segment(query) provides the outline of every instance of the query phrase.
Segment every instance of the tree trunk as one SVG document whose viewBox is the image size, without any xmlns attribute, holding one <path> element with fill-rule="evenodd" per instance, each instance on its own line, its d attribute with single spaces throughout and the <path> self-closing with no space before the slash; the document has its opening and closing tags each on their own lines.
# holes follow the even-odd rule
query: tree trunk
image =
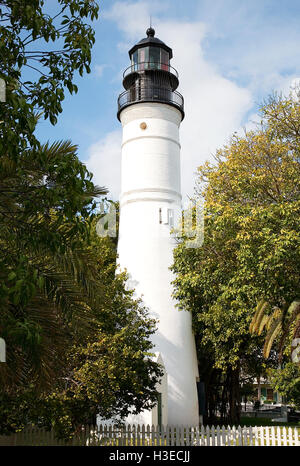
<svg viewBox="0 0 300 466">
<path fill-rule="evenodd" d="M 240 371 L 238 366 L 235 370 L 230 369 L 230 375 L 229 380 L 230 378 L 229 389 L 229 420 L 230 424 L 239 425 L 240 421 L 240 394 L 239 379 Z"/>
<path fill-rule="evenodd" d="M 258 388 L 257 397 L 258 401 L 261 402 L 261 381 L 260 374 L 257 378 L 257 383 L 258 387 L 257 390 Z"/>
</svg>

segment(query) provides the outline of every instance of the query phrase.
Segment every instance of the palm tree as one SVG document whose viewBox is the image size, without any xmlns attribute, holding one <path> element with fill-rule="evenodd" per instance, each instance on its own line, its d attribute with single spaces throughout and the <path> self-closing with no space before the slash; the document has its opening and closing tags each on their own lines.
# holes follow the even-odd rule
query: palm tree
<svg viewBox="0 0 300 466">
<path fill-rule="evenodd" d="M 279 359 L 282 359 L 284 350 L 288 344 L 291 344 L 295 339 L 300 337 L 300 300 L 295 300 L 288 306 L 282 308 L 276 307 L 272 307 L 267 300 L 261 300 L 257 306 L 256 311 L 250 325 L 250 332 L 261 335 L 264 330 L 267 330 L 263 350 L 263 354 L 265 358 L 269 357 L 271 349 L 276 339 L 279 338 L 278 350 L 279 352 Z"/>
<path fill-rule="evenodd" d="M 107 298 L 106 291 L 97 267 L 97 260 L 84 244 L 89 231 L 91 210 L 94 197 L 106 194 L 108 190 L 93 185 L 90 174 L 78 159 L 76 153 L 77 148 L 68 141 L 42 145 L 39 150 L 25 151 L 15 160 L 0 156 L 0 335 L 6 340 L 7 353 L 7 364 L 0 364 L 0 378 L 2 388 L 12 391 L 18 386 L 33 380 L 40 391 L 46 389 L 60 372 L 65 363 L 66 349 L 71 342 L 71 335 L 90 333 L 93 312 L 101 307 Z"/>
</svg>

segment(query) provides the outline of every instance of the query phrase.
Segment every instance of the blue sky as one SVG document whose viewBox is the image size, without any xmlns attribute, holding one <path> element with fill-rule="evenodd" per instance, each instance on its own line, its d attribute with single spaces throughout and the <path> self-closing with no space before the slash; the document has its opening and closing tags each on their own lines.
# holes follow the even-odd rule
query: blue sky
<svg viewBox="0 0 300 466">
<path fill-rule="evenodd" d="M 79 90 L 77 95 L 69 96 L 68 91 L 57 126 L 53 127 L 47 121 L 40 121 L 37 133 L 42 141 L 50 140 L 69 139 L 78 146 L 78 156 L 94 174 L 94 180 L 100 185 L 106 185 L 114 199 L 118 199 L 120 187 L 121 126 L 116 117 L 118 95 L 122 90 L 122 72 L 129 65 L 128 50 L 136 42 L 145 36 L 150 16 L 157 36 L 173 49 L 172 65 L 178 70 L 180 79 L 179 91 L 185 98 L 186 116 L 181 126 L 182 164 L 182 190 L 184 195 L 192 194 L 197 166 L 210 159 L 217 148 L 226 143 L 234 131 L 241 132 L 244 127 L 250 128 L 257 119 L 259 103 L 274 90 L 287 94 L 291 86 L 300 79 L 300 0 L 148 0 L 126 1 L 100 0 L 100 13 L 98 21 L 93 23 L 96 34 L 96 42 L 93 50 L 92 73 L 76 80 Z"/>
</svg>

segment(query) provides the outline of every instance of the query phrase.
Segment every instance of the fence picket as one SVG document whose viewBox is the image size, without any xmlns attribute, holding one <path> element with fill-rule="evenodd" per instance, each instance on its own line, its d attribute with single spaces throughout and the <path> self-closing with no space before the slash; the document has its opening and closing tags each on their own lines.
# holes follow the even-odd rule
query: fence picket
<svg viewBox="0 0 300 466">
<path fill-rule="evenodd" d="M 196 428 L 194 427 L 190 427 L 189 432 L 189 443 L 186 445 L 190 446 L 194 446 L 195 444 L 195 438 Z"/>
<path fill-rule="evenodd" d="M 244 446 L 248 446 L 249 442 L 248 441 L 249 434 L 248 429 L 249 428 L 245 427 L 242 429 L 243 443 Z"/>
<path fill-rule="evenodd" d="M 200 439 L 200 446 L 204 446 L 206 445 L 205 440 L 205 429 L 203 425 L 201 426 Z"/>
<path fill-rule="evenodd" d="M 177 428 L 177 433 L 176 437 L 177 441 L 176 445 L 179 446 L 181 446 L 181 432 L 182 428 L 179 424 Z"/>
<path fill-rule="evenodd" d="M 277 434 L 275 426 L 271 426 L 273 427 L 270 427 L 270 445 L 276 445 L 277 443 Z"/>
<path fill-rule="evenodd" d="M 206 445 L 209 446 L 210 446 L 210 430 L 208 425 L 206 428 Z"/>
<path fill-rule="evenodd" d="M 239 433 L 236 427 L 234 427 L 234 433 L 233 431 L 234 437 L 234 445 L 237 446 L 239 445 Z"/>
<path fill-rule="evenodd" d="M 216 445 L 218 446 L 222 445 L 221 444 L 220 426 L 218 424 L 215 430 L 216 434 L 215 433 Z"/>
<path fill-rule="evenodd" d="M 277 430 L 277 442 L 278 446 L 281 446 L 282 444 L 282 440 L 281 429 L 278 425 Z"/>
<path fill-rule="evenodd" d="M 144 446 L 145 446 L 145 426 L 143 423 L 142 427 L 141 436 L 141 445 Z"/>
<path fill-rule="evenodd" d="M 250 426 L 249 429 L 249 437 L 248 442 L 249 446 L 253 446 L 253 435 L 252 426 Z"/>
<path fill-rule="evenodd" d="M 282 429 L 282 433 L 283 445 L 288 445 L 287 436 L 287 428 L 284 426 Z"/>
<path fill-rule="evenodd" d="M 98 433 L 99 437 L 99 444 L 101 445 L 103 441 L 103 425 L 101 425 L 103 424 L 99 425 Z"/>
<path fill-rule="evenodd" d="M 261 446 L 265 446 L 265 434 L 264 436 L 265 432 L 264 427 L 260 426 L 262 427 L 259 427 L 260 435 L 260 444 Z"/>
<path fill-rule="evenodd" d="M 295 441 L 291 444 L 296 446 L 299 447 L 300 445 L 300 434 L 299 429 L 296 428 L 298 427 L 294 427 L 295 439 Z"/>
<path fill-rule="evenodd" d="M 269 427 L 266 427 L 266 446 L 270 446 L 270 432 Z"/>
<path fill-rule="evenodd" d="M 198 446 L 200 445 L 200 431 L 199 426 L 196 426 L 195 429 L 195 434 L 194 441 L 193 445 Z"/>
<path fill-rule="evenodd" d="M 211 445 L 214 446 L 215 446 L 215 428 L 216 427 L 212 426 L 211 431 Z"/>
<path fill-rule="evenodd" d="M 180 446 L 184 446 L 185 442 L 185 427 L 182 425 L 180 428 Z"/>
<path fill-rule="evenodd" d="M 182 433 L 182 446 L 186 446 L 187 445 L 188 437 L 189 434 L 188 433 L 189 431 L 188 426 L 183 426 Z"/>
<path fill-rule="evenodd" d="M 170 445 L 170 428 L 167 424 L 165 427 L 165 435 L 166 439 L 165 441 L 165 445 L 168 446 Z"/>
<path fill-rule="evenodd" d="M 242 433 L 241 428 L 242 427 L 238 426 L 238 446 L 242 446 L 243 444 Z"/>
<path fill-rule="evenodd" d="M 221 429 L 221 446 L 226 446 L 226 432 L 224 424 Z"/>
</svg>

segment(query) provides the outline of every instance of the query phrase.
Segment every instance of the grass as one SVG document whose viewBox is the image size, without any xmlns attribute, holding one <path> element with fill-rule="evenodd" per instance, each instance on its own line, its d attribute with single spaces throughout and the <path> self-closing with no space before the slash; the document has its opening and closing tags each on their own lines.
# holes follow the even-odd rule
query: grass
<svg viewBox="0 0 300 466">
<path fill-rule="evenodd" d="M 267 418 L 244 417 L 243 417 L 241 417 L 239 426 L 277 426 L 277 425 L 281 426 L 296 427 L 300 428 L 300 424 L 294 423 L 276 422 L 272 422 L 271 419 Z"/>
</svg>

